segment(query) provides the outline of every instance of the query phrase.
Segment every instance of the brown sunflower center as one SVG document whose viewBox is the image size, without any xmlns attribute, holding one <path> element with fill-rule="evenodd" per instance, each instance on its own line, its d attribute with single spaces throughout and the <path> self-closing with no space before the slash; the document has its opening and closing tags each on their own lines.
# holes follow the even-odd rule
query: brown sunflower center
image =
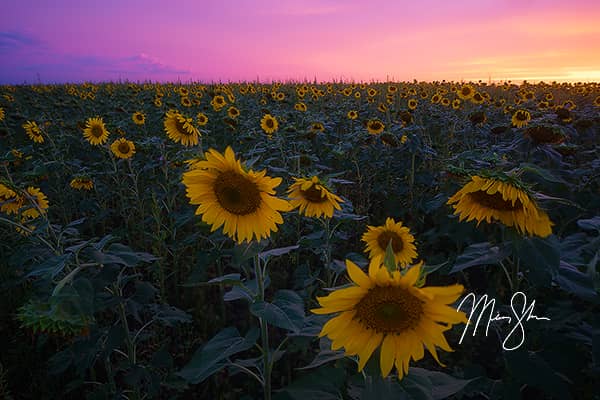
<svg viewBox="0 0 600 400">
<path fill-rule="evenodd" d="M 388 334 L 400 333 L 406 330 L 417 326 L 423 314 L 423 303 L 406 289 L 392 286 L 386 287 L 375 286 L 371 289 L 359 302 L 355 307 L 356 311 L 356 319 L 367 328 L 372 329 L 379 333 Z"/>
<path fill-rule="evenodd" d="M 118 151 L 123 154 L 128 154 L 130 150 L 130 147 L 128 143 L 126 142 L 120 142 L 118 146 Z"/>
<path fill-rule="evenodd" d="M 271 119 L 266 119 L 265 124 L 268 128 L 273 128 L 274 126 L 274 121 Z"/>
<path fill-rule="evenodd" d="M 466 87 L 465 87 L 461 89 L 461 94 L 465 96 L 470 94 L 471 92 L 470 88 Z"/>
<path fill-rule="evenodd" d="M 226 210 L 235 215 L 246 215 L 255 211 L 260 207 L 261 201 L 261 197 L 260 192 L 256 184 L 244 176 L 233 171 L 227 171 L 220 174 L 215 181 L 214 186 L 214 190 L 219 204 Z"/>
<path fill-rule="evenodd" d="M 485 207 L 501 211 L 512 211 L 522 209 L 523 205 L 519 199 L 516 200 L 513 205 L 512 201 L 504 200 L 502 194 L 498 192 L 493 194 L 489 194 L 485 192 L 480 190 L 475 192 L 469 193 L 472 199 L 477 203 Z"/>
<path fill-rule="evenodd" d="M 527 113 L 520 111 L 516 113 L 516 119 L 520 121 L 526 121 L 527 119 Z"/>
<path fill-rule="evenodd" d="M 99 138 L 103 135 L 103 130 L 101 126 L 97 125 L 93 125 L 91 128 L 91 133 L 94 137 Z"/>
<path fill-rule="evenodd" d="M 181 135 L 190 136 L 192 135 L 192 132 L 186 128 L 186 124 L 185 120 L 183 121 L 178 118 L 174 118 L 175 122 L 176 129 Z"/>
<path fill-rule="evenodd" d="M 300 189 L 300 192 L 305 199 L 312 203 L 322 203 L 326 201 L 328 196 L 322 197 L 322 189 L 318 188 L 313 184 L 312 186 L 305 190 Z"/>
<path fill-rule="evenodd" d="M 136 114 L 135 118 L 137 119 L 135 120 L 142 121 L 144 118 L 145 117 L 141 114 Z"/>
<path fill-rule="evenodd" d="M 375 130 L 379 130 L 381 127 L 381 123 L 377 122 L 372 122 L 371 125 L 371 129 Z"/>
<path fill-rule="evenodd" d="M 396 232 L 385 230 L 377 237 L 377 241 L 380 248 L 386 250 L 389 243 L 391 239 L 392 242 L 392 248 L 395 253 L 401 252 L 404 246 L 403 240 Z"/>
</svg>

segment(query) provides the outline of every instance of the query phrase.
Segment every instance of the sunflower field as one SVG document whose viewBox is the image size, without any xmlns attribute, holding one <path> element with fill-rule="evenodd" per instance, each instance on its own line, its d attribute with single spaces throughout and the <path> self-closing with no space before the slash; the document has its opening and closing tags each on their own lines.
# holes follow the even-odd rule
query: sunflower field
<svg viewBox="0 0 600 400">
<path fill-rule="evenodd" d="M 600 84 L 545 83 L 419 82 L 372 83 L 316 82 L 200 84 L 122 83 L 0 86 L 0 398 L 13 399 L 516 399 L 600 399 Z"/>
</svg>

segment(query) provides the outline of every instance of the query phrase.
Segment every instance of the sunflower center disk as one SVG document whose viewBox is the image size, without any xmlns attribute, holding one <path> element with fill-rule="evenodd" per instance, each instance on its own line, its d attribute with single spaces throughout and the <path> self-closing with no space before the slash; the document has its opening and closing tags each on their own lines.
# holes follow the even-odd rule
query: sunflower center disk
<svg viewBox="0 0 600 400">
<path fill-rule="evenodd" d="M 423 313 L 423 309 L 422 302 L 414 296 L 406 289 L 391 286 L 389 287 L 380 287 L 378 286 L 371 289 L 360 301 L 356 306 L 356 314 L 355 318 L 366 327 L 380 333 L 389 334 L 400 333 L 406 330 L 417 326 Z"/>
<path fill-rule="evenodd" d="M 102 136 L 103 135 L 103 131 L 101 127 L 97 125 L 94 125 L 91 129 L 91 133 L 94 137 L 98 138 Z"/>
<path fill-rule="evenodd" d="M 322 197 L 322 193 L 321 189 L 316 188 L 314 184 L 311 187 L 306 190 L 300 190 L 301 193 L 303 197 L 307 200 L 312 203 L 322 203 L 328 200 L 326 196 Z"/>
<path fill-rule="evenodd" d="M 130 149 L 129 144 L 125 142 L 123 142 L 118 145 L 118 149 L 120 153 L 125 154 L 129 153 Z"/>
<path fill-rule="evenodd" d="M 474 201 L 483 206 L 489 208 L 501 211 L 512 211 L 522 209 L 523 205 L 519 199 L 516 200 L 513 205 L 512 201 L 504 200 L 502 195 L 498 191 L 492 195 L 487 193 L 483 191 L 477 191 L 469 194 Z"/>
<path fill-rule="evenodd" d="M 273 128 L 274 126 L 273 120 L 269 119 L 268 118 L 265 122 L 266 126 L 269 128 Z"/>
<path fill-rule="evenodd" d="M 188 129 L 186 129 L 185 122 L 180 121 L 177 117 L 175 120 L 176 130 L 182 135 L 188 136 L 192 135 L 192 132 L 188 131 Z"/>
<path fill-rule="evenodd" d="M 402 240 L 396 232 L 388 231 L 384 231 L 377 237 L 377 241 L 380 248 L 386 250 L 389 243 L 391 239 L 392 243 L 392 248 L 394 253 L 398 253 L 402 251 L 404 245 Z"/>
<path fill-rule="evenodd" d="M 254 212 L 260 207 L 261 201 L 260 192 L 256 184 L 245 177 L 233 171 L 227 171 L 220 174 L 217 178 L 214 184 L 214 188 L 217 199 L 220 205 L 226 210 L 233 214 L 240 215 L 246 215 Z"/>
</svg>

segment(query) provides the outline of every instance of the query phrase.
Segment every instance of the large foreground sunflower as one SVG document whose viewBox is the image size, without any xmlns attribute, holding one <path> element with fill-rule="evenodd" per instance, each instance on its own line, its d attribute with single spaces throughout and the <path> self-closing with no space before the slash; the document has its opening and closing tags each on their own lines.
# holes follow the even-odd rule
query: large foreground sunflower
<svg viewBox="0 0 600 400">
<path fill-rule="evenodd" d="M 341 210 L 339 203 L 344 202 L 341 198 L 330 192 L 316 176 L 309 179 L 301 178 L 294 178 L 295 183 L 291 185 L 288 191 L 290 199 L 290 203 L 293 208 L 299 208 L 299 213 L 309 217 L 319 217 L 324 216 L 330 219 L 333 215 L 334 209 Z"/>
<path fill-rule="evenodd" d="M 411 267 L 404 276 L 397 270 L 390 273 L 387 268 L 374 260 L 370 263 L 368 275 L 352 262 L 347 259 L 346 264 L 348 275 L 355 285 L 337 290 L 325 297 L 316 298 L 322 307 L 311 311 L 317 314 L 340 313 L 325 324 L 318 336 L 328 336 L 332 341 L 332 349 L 336 350 L 343 347 L 346 355 L 359 357 L 358 370 L 362 370 L 373 353 L 380 345 L 380 367 L 382 376 L 386 377 L 395 365 L 400 379 L 408 373 L 410 359 L 417 361 L 424 357 L 424 345 L 441 366 L 437 353 L 436 346 L 446 351 L 452 351 L 443 333 L 451 328 L 452 324 L 467 323 L 466 315 L 447 305 L 455 302 L 463 291 L 463 285 L 455 285 L 443 287 L 415 287 L 421 275 L 421 265 Z"/>
<path fill-rule="evenodd" d="M 88 118 L 86 121 L 86 125 L 83 134 L 84 138 L 92 145 L 97 145 L 104 144 L 108 139 L 109 133 L 107 130 L 101 117 L 96 117 L 94 118 Z"/>
<path fill-rule="evenodd" d="M 266 175 L 266 171 L 256 172 L 250 170 L 246 172 L 241 161 L 237 160 L 231 147 L 227 147 L 223 155 L 212 148 L 205 155 L 206 160 L 193 162 L 193 169 L 183 174 L 183 182 L 186 187 L 186 193 L 190 200 L 190 204 L 198 205 L 196 215 L 202 214 L 202 220 L 212 226 L 211 231 L 215 231 L 223 225 L 225 234 L 238 242 L 251 241 L 254 237 L 258 240 L 269 237 L 272 231 L 278 231 L 277 224 L 282 224 L 283 220 L 280 211 L 289 211 L 289 202 L 274 196 L 276 187 L 281 183 L 281 178 L 271 178 Z"/>
<path fill-rule="evenodd" d="M 454 214 L 459 215 L 459 220 L 477 220 L 478 224 L 485 220 L 488 224 L 495 220 L 507 226 L 516 228 L 520 233 L 545 237 L 549 236 L 552 232 L 551 228 L 553 224 L 546 213 L 538 208 L 534 200 L 522 189 L 513 184 L 499 179 L 473 176 L 468 183 L 448 200 L 446 204 L 453 204 Z"/>
<path fill-rule="evenodd" d="M 416 248 L 414 244 L 415 237 L 409 233 L 409 228 L 402 226 L 402 222 L 395 222 L 393 218 L 387 218 L 384 226 L 368 226 L 367 232 L 364 233 L 361 240 L 366 243 L 366 251 L 369 252 L 369 258 L 379 261 L 384 259 L 388 245 L 391 241 L 395 262 L 401 266 L 404 267 L 412 263 L 417 256 Z"/>
<path fill-rule="evenodd" d="M 185 146 L 189 146 L 198 145 L 200 133 L 198 130 L 193 124 L 192 118 L 187 118 L 179 112 L 175 110 L 171 110 L 166 113 L 164 121 L 164 128 L 169 138 L 176 143 L 180 143 Z"/>
</svg>

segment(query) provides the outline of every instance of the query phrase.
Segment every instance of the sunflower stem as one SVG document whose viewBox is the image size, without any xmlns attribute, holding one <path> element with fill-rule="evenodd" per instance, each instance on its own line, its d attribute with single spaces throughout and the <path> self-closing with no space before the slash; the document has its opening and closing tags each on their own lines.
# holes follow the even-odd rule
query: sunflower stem
<svg viewBox="0 0 600 400">
<path fill-rule="evenodd" d="M 267 321 L 259 317 L 261 335 L 263 364 L 263 380 L 264 400 L 271 400 L 271 366 L 268 330 L 268 325 Z M 257 301 L 264 301 L 264 276 L 265 272 L 261 266 L 260 262 L 260 258 L 257 253 L 254 257 L 254 264 L 257 283 Z"/>
</svg>

